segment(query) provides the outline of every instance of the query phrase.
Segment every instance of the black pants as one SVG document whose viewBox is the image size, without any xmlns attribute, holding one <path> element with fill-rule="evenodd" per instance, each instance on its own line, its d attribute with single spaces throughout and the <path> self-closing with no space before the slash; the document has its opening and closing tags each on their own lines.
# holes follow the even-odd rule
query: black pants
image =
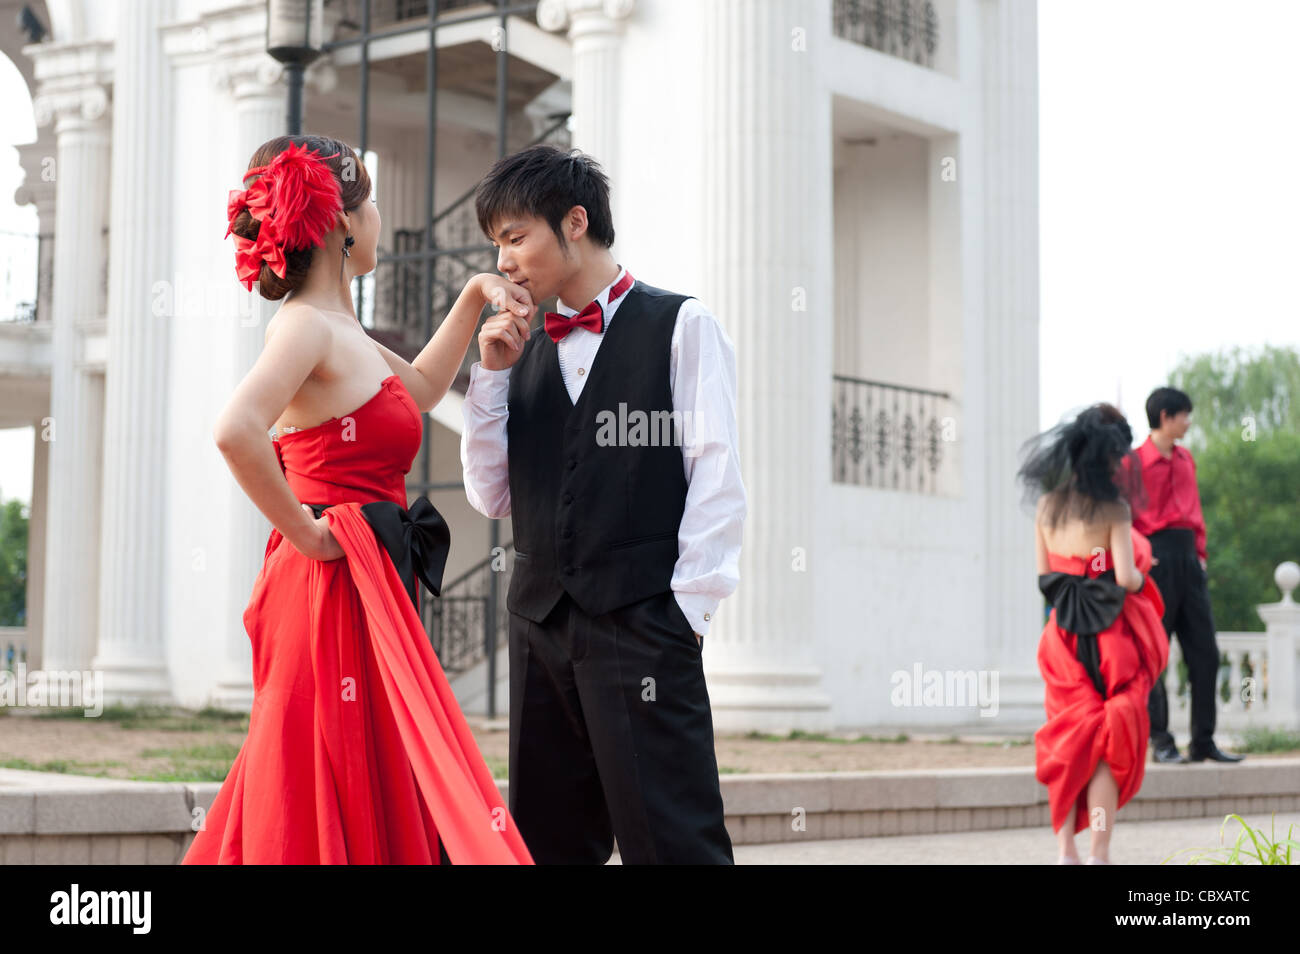
<svg viewBox="0 0 1300 954">
<path fill-rule="evenodd" d="M 1176 633 L 1188 668 L 1191 698 L 1191 750 L 1204 750 L 1212 743 L 1217 711 L 1217 677 L 1220 660 L 1207 586 L 1208 578 L 1198 559 L 1193 530 L 1178 528 L 1159 531 L 1150 536 L 1153 554 L 1159 561 L 1150 572 L 1165 602 L 1164 628 L 1171 638 Z M 1152 744 L 1157 748 L 1175 744 L 1168 730 L 1168 702 L 1162 674 L 1153 687 L 1148 700 Z"/>
<path fill-rule="evenodd" d="M 712 717 L 702 666 L 702 650 L 671 589 L 597 617 L 587 616 L 566 593 L 541 625 L 513 613 L 510 619 L 509 810 L 537 864 L 604 864 L 611 858 L 615 837 L 623 863 L 733 864 L 732 844 L 725 826 L 714 744 Z"/>
</svg>

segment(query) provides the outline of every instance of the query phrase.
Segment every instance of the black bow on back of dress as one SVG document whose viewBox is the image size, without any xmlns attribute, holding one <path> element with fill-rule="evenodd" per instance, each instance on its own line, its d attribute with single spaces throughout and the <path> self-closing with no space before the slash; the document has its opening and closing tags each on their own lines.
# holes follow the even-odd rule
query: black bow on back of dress
<svg viewBox="0 0 1300 954">
<path fill-rule="evenodd" d="M 1055 571 L 1038 575 L 1038 587 L 1056 610 L 1058 628 L 1076 634 L 1076 656 L 1085 669 L 1102 698 L 1106 698 L 1105 684 L 1100 669 L 1097 635 L 1113 624 L 1123 610 L 1126 590 L 1116 582 L 1113 567 L 1094 577 Z"/>
</svg>

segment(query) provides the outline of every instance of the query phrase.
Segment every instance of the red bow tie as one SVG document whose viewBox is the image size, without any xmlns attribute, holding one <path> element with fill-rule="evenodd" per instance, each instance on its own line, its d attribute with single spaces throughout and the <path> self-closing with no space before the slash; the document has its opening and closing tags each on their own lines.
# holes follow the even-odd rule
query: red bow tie
<svg viewBox="0 0 1300 954">
<path fill-rule="evenodd" d="M 603 333 L 604 320 L 603 311 L 598 301 L 592 301 L 579 313 L 569 318 L 559 313 L 547 312 L 545 316 L 544 329 L 554 342 L 559 343 L 574 327 L 584 327 L 596 334 Z"/>
<path fill-rule="evenodd" d="M 544 327 L 548 335 L 558 344 L 574 327 L 583 327 L 600 335 L 604 330 L 604 318 L 603 309 L 598 300 L 594 300 L 578 313 L 571 317 L 552 312 L 545 313 Z M 631 287 L 634 281 L 630 273 L 625 271 L 622 279 L 610 289 L 609 302 L 612 303 Z"/>
</svg>

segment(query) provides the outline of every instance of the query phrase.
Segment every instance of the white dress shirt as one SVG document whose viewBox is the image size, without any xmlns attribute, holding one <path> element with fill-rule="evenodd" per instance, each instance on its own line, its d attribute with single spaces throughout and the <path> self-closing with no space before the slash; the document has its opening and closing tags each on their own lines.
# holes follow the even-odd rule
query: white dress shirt
<svg viewBox="0 0 1300 954">
<path fill-rule="evenodd" d="M 704 636 L 720 601 L 736 589 L 743 522 L 747 512 L 746 492 L 740 474 L 736 417 L 736 368 L 734 346 L 714 316 L 698 300 L 686 298 L 678 312 L 670 344 L 670 381 L 673 408 L 693 424 L 685 433 L 682 446 L 684 470 L 688 488 L 678 534 L 679 552 L 671 582 L 676 600 L 696 632 Z M 474 362 L 470 371 L 470 382 L 463 406 L 464 428 L 460 447 L 467 499 L 476 510 L 493 519 L 510 515 L 507 434 L 509 370 L 491 371 Z M 604 336 L 577 326 L 555 345 L 561 372 L 572 402 L 576 405 Z M 621 267 L 618 276 L 596 296 L 604 310 L 606 331 L 629 292 L 607 305 L 609 293 L 626 272 Z M 579 311 L 559 301 L 558 312 L 569 318 Z M 540 324 L 531 333 L 546 334 Z"/>
</svg>

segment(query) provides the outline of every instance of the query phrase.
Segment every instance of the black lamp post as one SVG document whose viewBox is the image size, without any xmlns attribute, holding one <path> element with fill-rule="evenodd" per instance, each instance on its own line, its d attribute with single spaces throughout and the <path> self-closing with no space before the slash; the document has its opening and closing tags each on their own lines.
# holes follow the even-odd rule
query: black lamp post
<svg viewBox="0 0 1300 954">
<path fill-rule="evenodd" d="M 284 65 L 287 75 L 288 96 L 287 133 L 291 135 L 301 135 L 303 77 L 305 68 L 322 53 L 321 46 L 322 12 L 323 0 L 268 0 L 267 35 L 267 53 Z"/>
</svg>

